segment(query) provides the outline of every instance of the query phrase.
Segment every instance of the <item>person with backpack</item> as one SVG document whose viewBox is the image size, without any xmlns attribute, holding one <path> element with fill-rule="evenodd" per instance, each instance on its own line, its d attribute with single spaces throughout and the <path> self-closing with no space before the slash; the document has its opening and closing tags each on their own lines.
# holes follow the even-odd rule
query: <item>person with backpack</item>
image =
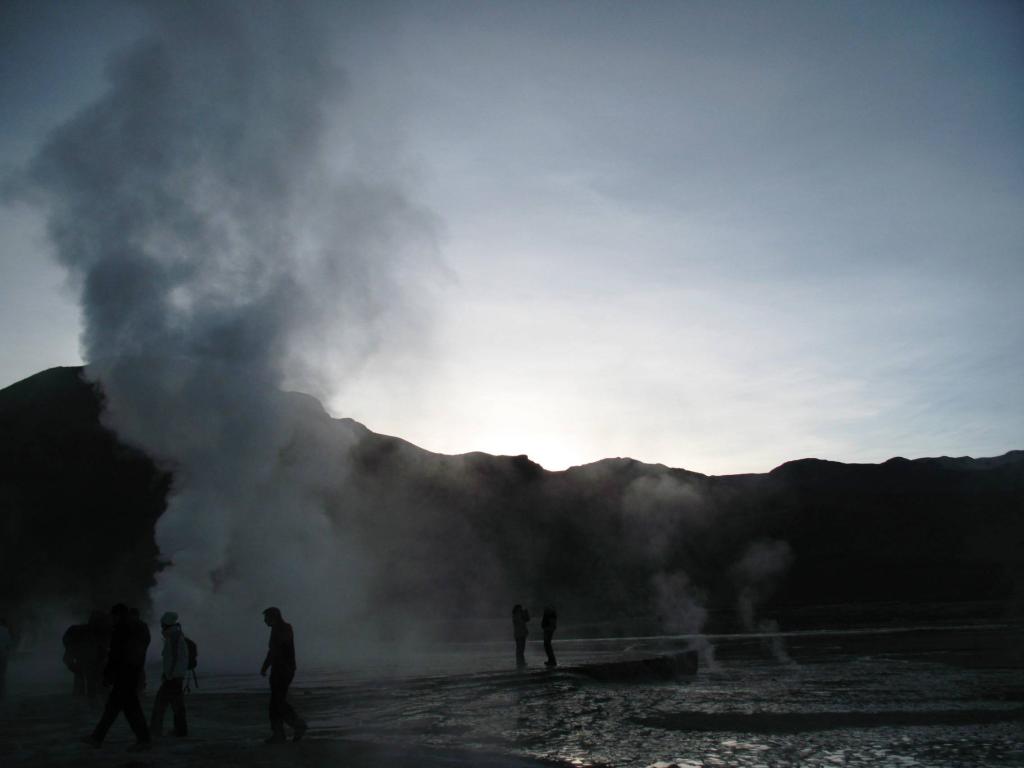
<svg viewBox="0 0 1024 768">
<path fill-rule="evenodd" d="M 184 697 L 184 684 L 190 668 L 194 667 L 193 656 L 175 612 L 165 612 L 160 621 L 164 641 L 162 653 L 162 681 L 154 702 L 150 725 L 151 734 L 155 737 L 161 737 L 166 708 L 170 706 L 173 712 L 174 732 L 176 737 L 184 737 L 188 735 L 186 711 Z"/>
<path fill-rule="evenodd" d="M 88 670 L 94 674 L 87 674 L 85 667 L 86 661 L 98 661 L 99 653 L 94 642 L 94 636 L 88 624 L 76 624 L 68 627 L 62 638 L 62 642 L 65 649 L 63 659 L 65 665 L 74 676 L 73 689 L 73 695 L 94 697 L 98 690 L 98 685 L 103 669 L 96 663 L 96 669 Z"/>
</svg>

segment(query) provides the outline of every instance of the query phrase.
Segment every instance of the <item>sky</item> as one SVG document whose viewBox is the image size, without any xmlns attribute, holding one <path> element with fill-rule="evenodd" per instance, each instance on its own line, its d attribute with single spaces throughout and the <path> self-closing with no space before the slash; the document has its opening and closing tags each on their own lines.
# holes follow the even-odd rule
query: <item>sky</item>
<svg viewBox="0 0 1024 768">
<path fill-rule="evenodd" d="M 714 474 L 767 471 L 785 461 L 809 456 L 851 462 L 879 462 L 893 456 L 994 455 L 1024 447 L 1024 11 L 1020 3 L 882 3 L 436 2 L 349 4 L 331 29 L 344 79 L 344 133 L 328 141 L 324 164 L 400 180 L 405 193 L 435 221 L 438 263 L 412 293 L 422 324 L 337 367 L 319 395 L 329 410 L 434 451 L 526 454 L 551 470 L 618 455 Z M 106 92 L 109 57 L 146 35 L 150 21 L 142 4 L 5 0 L 0 9 L 0 180 L 18 175 L 54 129 Z M 0 387 L 49 367 L 82 363 L 78 290 L 56 262 L 40 209 L 8 195 L 0 210 Z"/>
</svg>

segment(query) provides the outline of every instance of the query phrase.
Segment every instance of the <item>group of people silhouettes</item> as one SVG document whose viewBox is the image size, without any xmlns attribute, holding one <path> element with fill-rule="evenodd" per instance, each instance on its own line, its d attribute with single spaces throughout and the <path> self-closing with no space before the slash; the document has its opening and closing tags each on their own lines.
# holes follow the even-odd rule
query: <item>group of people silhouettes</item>
<svg viewBox="0 0 1024 768">
<path fill-rule="evenodd" d="M 149 629 L 136 610 L 119 603 L 111 609 L 109 618 L 100 612 L 93 612 L 88 623 L 69 627 L 63 638 L 65 663 L 75 676 L 74 694 L 95 697 L 103 686 L 111 687 L 103 713 L 93 732 L 81 740 L 95 747 L 101 746 L 107 733 L 119 714 L 123 712 L 136 738 L 132 749 L 148 749 L 154 737 L 161 737 L 167 707 L 173 711 L 174 736 L 188 736 L 187 713 L 185 703 L 186 681 L 196 662 L 196 645 L 185 636 L 177 613 L 169 611 L 161 615 L 160 623 L 163 640 L 161 678 L 149 722 L 144 717 L 139 696 L 145 685 L 145 661 L 151 638 Z M 287 701 L 287 694 L 296 670 L 293 628 L 284 620 L 279 607 L 269 607 L 263 611 L 264 622 L 270 629 L 268 651 L 261 668 L 261 676 L 269 675 L 270 691 L 269 716 L 272 733 L 267 743 L 286 742 L 285 724 L 293 730 L 293 741 L 301 740 L 308 726 Z M 526 667 L 525 650 L 530 614 L 522 605 L 516 604 L 512 611 L 516 666 Z M 553 606 L 544 607 L 541 624 L 547 667 L 558 666 L 551 641 L 557 627 L 557 614 Z M 3 685 L 9 639 L 5 626 L 0 625 L 0 692 Z"/>
<path fill-rule="evenodd" d="M 187 737 L 188 729 L 185 695 L 189 671 L 194 674 L 197 653 L 195 643 L 185 637 L 177 612 L 168 611 L 161 616 L 160 623 L 163 640 L 161 680 L 148 724 L 143 714 L 138 694 L 145 686 L 145 659 L 151 639 L 149 629 L 136 612 L 121 603 L 111 609 L 109 622 L 103 614 L 94 612 L 88 624 L 71 626 L 64 635 L 65 663 L 75 675 L 74 694 L 94 697 L 102 684 L 110 687 L 104 711 L 93 732 L 81 740 L 95 747 L 101 746 L 107 733 L 119 714 L 123 712 L 136 738 L 133 750 L 148 749 L 154 737 L 161 737 L 167 708 L 172 709 L 175 737 Z M 267 743 L 285 742 L 285 723 L 293 729 L 293 740 L 298 741 L 307 730 L 307 723 L 298 716 L 287 700 L 287 692 L 296 671 L 293 629 L 275 606 L 263 611 L 264 621 L 271 629 L 268 652 L 261 668 L 262 676 L 270 675 L 271 697 L 269 711 L 272 733 Z"/>
<path fill-rule="evenodd" d="M 513 633 L 515 642 L 515 656 L 517 668 L 522 668 L 526 666 L 525 653 L 526 640 L 529 633 L 527 625 L 530 620 L 529 611 L 517 603 L 512 610 Z M 557 626 L 557 613 L 553 607 L 547 605 L 543 612 L 541 624 L 544 648 L 547 658 L 544 666 L 551 667 L 558 666 L 552 644 L 553 636 Z"/>
</svg>

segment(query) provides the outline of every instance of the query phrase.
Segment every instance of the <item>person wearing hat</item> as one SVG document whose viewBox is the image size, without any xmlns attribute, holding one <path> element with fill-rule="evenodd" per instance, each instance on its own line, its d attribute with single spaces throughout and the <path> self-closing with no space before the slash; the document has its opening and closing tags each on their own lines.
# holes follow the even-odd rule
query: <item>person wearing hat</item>
<svg viewBox="0 0 1024 768">
<path fill-rule="evenodd" d="M 151 716 L 150 729 L 154 737 L 162 736 L 164 716 L 167 706 L 172 707 L 175 737 L 187 737 L 187 721 L 184 697 L 184 680 L 188 673 L 188 647 L 176 612 L 169 611 L 163 614 L 160 621 L 164 641 L 162 653 L 162 683 L 156 695 Z"/>
<path fill-rule="evenodd" d="M 263 613 L 265 624 L 271 628 L 268 652 L 261 669 L 261 675 L 266 676 L 269 668 L 271 693 L 269 712 L 272 734 L 266 741 L 270 743 L 277 743 L 286 741 L 284 724 L 288 724 L 294 731 L 293 740 L 298 741 L 307 730 L 307 723 L 298 716 L 287 700 L 287 692 L 296 670 L 293 631 L 291 625 L 284 621 L 280 610 L 275 607 L 268 607 Z"/>
</svg>

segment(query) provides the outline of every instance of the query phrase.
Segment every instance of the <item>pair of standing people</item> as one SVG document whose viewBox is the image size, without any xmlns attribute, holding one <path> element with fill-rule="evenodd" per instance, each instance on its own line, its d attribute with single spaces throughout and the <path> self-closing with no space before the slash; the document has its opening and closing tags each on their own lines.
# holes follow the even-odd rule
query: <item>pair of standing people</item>
<svg viewBox="0 0 1024 768">
<path fill-rule="evenodd" d="M 529 611 L 517 603 L 513 608 L 512 613 L 513 629 L 516 648 L 516 664 L 518 669 L 526 666 L 525 653 L 525 645 L 528 634 L 527 624 L 530 620 Z M 557 627 L 557 613 L 553 607 L 549 606 L 544 609 L 541 623 L 544 639 L 544 647 L 547 657 L 545 666 L 552 667 L 557 666 L 557 661 L 554 654 L 552 642 L 554 633 Z"/>
<path fill-rule="evenodd" d="M 104 682 L 111 686 L 103 714 L 92 734 L 83 738 L 84 742 L 96 747 L 101 746 L 106 735 L 118 715 L 123 711 L 136 738 L 134 749 L 144 749 L 150 747 L 153 735 L 160 736 L 166 707 L 170 706 L 174 714 L 175 735 L 183 737 L 187 735 L 187 724 L 183 686 L 189 663 L 188 648 L 176 612 L 166 612 L 161 619 L 162 634 L 164 638 L 162 680 L 161 686 L 157 693 L 150 723 L 145 720 L 139 699 L 139 691 L 143 678 L 146 655 L 151 638 L 148 627 L 122 603 L 112 607 L 113 626 L 111 631 L 109 651 L 103 673 Z"/>
</svg>

